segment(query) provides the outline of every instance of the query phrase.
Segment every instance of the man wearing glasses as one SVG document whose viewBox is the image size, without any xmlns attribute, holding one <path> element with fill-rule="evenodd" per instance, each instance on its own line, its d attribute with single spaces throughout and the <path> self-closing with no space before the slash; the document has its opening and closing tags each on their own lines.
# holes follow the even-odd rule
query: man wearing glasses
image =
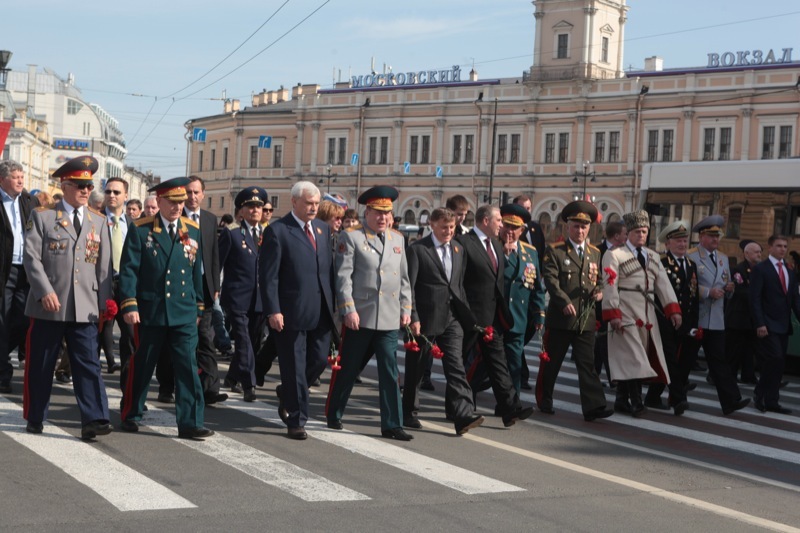
<svg viewBox="0 0 800 533">
<path fill-rule="evenodd" d="M 23 412 L 29 433 L 42 433 L 52 387 L 52 377 L 62 338 L 66 339 L 74 381 L 74 388 L 82 424 L 81 439 L 88 440 L 110 433 L 108 405 L 97 349 L 99 318 L 105 310 L 105 302 L 112 297 L 111 252 L 110 236 L 105 216 L 86 207 L 93 187 L 92 177 L 99 165 L 94 157 L 85 156 L 69 160 L 52 175 L 61 179 L 63 199 L 52 208 L 40 207 L 33 211 L 27 224 L 24 258 L 23 262 L 31 286 L 25 312 L 30 318 L 28 363 L 26 367 Z"/>
</svg>

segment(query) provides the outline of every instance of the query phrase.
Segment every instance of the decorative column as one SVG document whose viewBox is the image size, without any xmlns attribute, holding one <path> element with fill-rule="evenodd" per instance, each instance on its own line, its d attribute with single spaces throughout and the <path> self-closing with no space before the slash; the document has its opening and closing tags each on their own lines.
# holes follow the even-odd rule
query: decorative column
<svg viewBox="0 0 800 533">
<path fill-rule="evenodd" d="M 302 162 L 303 142 L 305 123 L 299 121 L 296 126 L 297 130 L 297 139 L 295 149 L 295 167 L 294 171 L 296 175 L 302 175 Z"/>
<path fill-rule="evenodd" d="M 639 149 L 636 145 L 636 139 L 637 119 L 638 115 L 635 111 L 628 113 L 628 119 L 629 125 L 628 129 L 629 135 L 628 143 L 627 166 L 627 171 L 632 173 L 634 171 L 635 161 L 635 151 Z"/>
<path fill-rule="evenodd" d="M 539 118 L 534 116 L 528 116 L 526 123 L 526 137 L 527 139 L 526 144 L 527 148 L 526 153 L 526 172 L 529 174 L 533 174 L 536 145 L 536 126 Z"/>
<path fill-rule="evenodd" d="M 686 110 L 683 112 L 684 120 L 684 128 L 683 139 L 682 156 L 681 160 L 684 162 L 689 162 L 690 160 L 692 141 L 692 120 L 695 112 L 691 110 Z"/>
<path fill-rule="evenodd" d="M 392 163 L 393 167 L 393 173 L 397 174 L 402 173 L 401 170 L 402 128 L 404 121 L 402 120 L 394 120 L 394 137 L 393 141 L 394 143 Z"/>
<path fill-rule="evenodd" d="M 534 13 L 535 23 L 535 36 L 533 56 L 534 60 L 533 65 L 535 67 L 541 66 L 542 42 L 542 31 L 543 33 L 542 23 L 545 13 L 537 8 L 534 1 L 533 3 L 536 10 Z"/>
<path fill-rule="evenodd" d="M 479 174 L 486 174 L 487 162 L 487 153 L 490 146 L 491 146 L 492 140 L 489 136 L 489 126 L 491 123 L 491 118 L 480 118 L 481 128 L 481 138 L 480 155 Z"/>
<path fill-rule="evenodd" d="M 442 160 L 444 141 L 444 136 L 446 121 L 445 119 L 436 119 L 437 133 L 437 145 L 435 162 L 436 166 L 442 166 Z"/>
<path fill-rule="evenodd" d="M 318 138 L 319 136 L 319 131 L 321 124 L 318 122 L 311 122 L 312 130 L 311 152 L 310 159 L 310 174 L 317 174 L 317 164 L 319 148 Z"/>
<path fill-rule="evenodd" d="M 576 150 L 575 149 L 576 157 L 576 168 L 580 167 L 583 163 L 584 159 L 584 148 L 585 142 L 584 138 L 586 117 L 585 115 L 578 115 L 577 118 L 577 127 Z"/>
</svg>

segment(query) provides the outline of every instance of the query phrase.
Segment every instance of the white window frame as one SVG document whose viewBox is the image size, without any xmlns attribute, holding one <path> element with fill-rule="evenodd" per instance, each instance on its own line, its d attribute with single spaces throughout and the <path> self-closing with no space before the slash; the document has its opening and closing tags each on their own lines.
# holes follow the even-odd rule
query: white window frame
<svg viewBox="0 0 800 533">
<path fill-rule="evenodd" d="M 572 159 L 573 149 L 572 145 L 574 141 L 573 129 L 571 124 L 565 124 L 563 125 L 554 125 L 543 128 L 540 140 L 541 154 L 542 164 L 569 164 Z M 559 162 L 559 136 L 562 133 L 568 133 L 570 138 L 567 154 L 567 159 L 563 162 Z M 555 135 L 554 150 L 554 158 L 552 163 L 545 163 L 546 139 L 546 135 L 551 133 Z"/>
<path fill-rule="evenodd" d="M 731 128 L 731 151 L 728 160 L 736 160 L 737 134 L 737 129 L 736 127 L 737 121 L 735 117 L 726 117 L 724 118 L 714 118 L 700 119 L 698 122 L 699 129 L 698 140 L 698 160 L 704 160 L 705 146 L 705 129 L 715 129 L 713 155 L 710 161 L 716 161 L 720 160 L 721 128 Z"/>
<path fill-rule="evenodd" d="M 783 126 L 792 126 L 792 148 L 788 157 L 793 157 L 796 155 L 794 149 L 798 132 L 797 124 L 798 114 L 793 115 L 767 116 L 762 115 L 758 117 L 758 132 L 757 159 L 762 159 L 763 145 L 763 138 L 764 128 L 771 126 L 775 128 L 775 140 L 771 155 L 768 159 L 778 159 L 780 144 L 780 128 Z"/>
</svg>

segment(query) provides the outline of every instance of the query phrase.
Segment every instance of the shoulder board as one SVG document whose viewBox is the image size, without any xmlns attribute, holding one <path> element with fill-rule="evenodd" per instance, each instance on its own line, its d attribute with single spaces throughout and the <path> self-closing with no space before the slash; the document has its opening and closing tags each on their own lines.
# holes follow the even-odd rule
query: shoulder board
<svg viewBox="0 0 800 533">
<path fill-rule="evenodd" d="M 696 253 L 698 252 L 698 248 L 697 247 L 693 247 L 686 251 L 687 254 Z"/>
<path fill-rule="evenodd" d="M 35 208 L 36 213 L 37 212 L 40 212 L 48 210 L 55 210 L 55 207 L 41 206 L 39 206 Z"/>
<path fill-rule="evenodd" d="M 559 241 L 561 242 L 554 243 L 550 245 L 551 247 L 556 248 L 566 248 L 566 242 L 564 241 Z"/>
<path fill-rule="evenodd" d="M 589 250 L 590 249 L 599 252 L 600 252 L 600 249 L 592 244 L 590 243 L 588 243 Z"/>
<path fill-rule="evenodd" d="M 233 230 L 238 229 L 242 226 L 241 225 L 237 223 L 234 223 L 227 225 L 227 228 Z"/>
<path fill-rule="evenodd" d="M 391 231 L 396 234 L 402 237 L 403 235 L 403 233 L 398 230 L 391 228 Z"/>
<path fill-rule="evenodd" d="M 659 258 L 663 261 L 667 256 L 666 252 L 662 252 L 659 256 Z"/>
<path fill-rule="evenodd" d="M 154 216 L 150 216 L 148 217 L 144 217 L 137 219 L 134 223 L 136 227 L 139 227 L 153 222 L 155 217 Z"/>
<path fill-rule="evenodd" d="M 536 250 L 536 247 L 528 243 L 521 240 L 519 241 L 518 241 L 522 249 L 529 249 Z"/>
<path fill-rule="evenodd" d="M 95 214 L 104 218 L 106 218 L 106 215 L 103 213 L 93 208 L 87 206 L 87 208 L 91 213 Z"/>
<path fill-rule="evenodd" d="M 362 229 L 362 227 L 360 224 L 356 226 L 352 226 L 346 229 L 345 231 L 349 233 L 350 232 L 351 232 Z"/>
<path fill-rule="evenodd" d="M 180 218 L 182 222 L 188 226 L 194 227 L 195 229 L 199 229 L 199 224 L 195 222 L 191 219 L 190 218 L 181 216 Z"/>
</svg>

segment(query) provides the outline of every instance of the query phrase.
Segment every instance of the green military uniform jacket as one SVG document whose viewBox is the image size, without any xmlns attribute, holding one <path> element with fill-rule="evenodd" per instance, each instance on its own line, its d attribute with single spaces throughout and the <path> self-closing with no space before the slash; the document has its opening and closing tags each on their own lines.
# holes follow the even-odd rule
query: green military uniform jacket
<svg viewBox="0 0 800 533">
<path fill-rule="evenodd" d="M 517 244 L 517 252 L 510 254 L 506 257 L 506 266 L 504 271 L 505 283 L 505 295 L 509 309 L 513 317 L 514 326 L 509 330 L 513 333 L 524 334 L 528 323 L 543 324 L 545 315 L 545 291 L 538 268 L 539 262 L 537 251 L 535 247 L 521 240 Z"/>
<path fill-rule="evenodd" d="M 550 300 L 546 314 L 546 324 L 547 328 L 592 331 L 595 327 L 595 313 L 590 313 L 586 320 L 586 324 L 578 324 L 578 319 L 584 311 L 587 305 L 592 305 L 591 295 L 597 285 L 600 268 L 600 249 L 590 244 L 584 243 L 584 258 L 582 262 L 570 241 L 565 241 L 548 246 L 544 256 L 543 267 L 543 278 Z M 563 309 L 571 303 L 578 314 L 574 317 L 563 315 Z"/>
<path fill-rule="evenodd" d="M 170 326 L 194 323 L 204 310 L 201 268 L 200 231 L 198 225 L 188 218 L 180 217 L 177 222 L 177 235 L 173 243 L 166 228 L 162 226 L 161 216 L 138 219 L 128 231 L 121 259 L 119 287 L 121 301 L 120 313 L 138 311 L 142 323 L 149 326 Z"/>
</svg>

